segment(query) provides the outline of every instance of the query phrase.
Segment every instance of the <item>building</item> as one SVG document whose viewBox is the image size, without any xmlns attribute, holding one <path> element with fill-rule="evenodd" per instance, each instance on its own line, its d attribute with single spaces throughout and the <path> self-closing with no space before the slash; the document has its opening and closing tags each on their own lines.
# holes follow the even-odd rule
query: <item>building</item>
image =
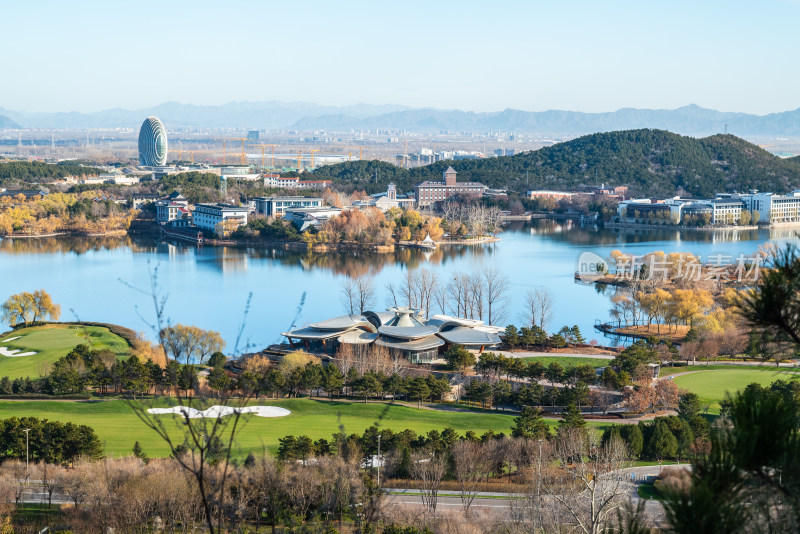
<svg viewBox="0 0 800 534">
<path fill-rule="evenodd" d="M 456 179 L 457 172 L 451 167 L 449 167 L 443 174 L 443 181 L 425 181 L 415 186 L 415 195 L 417 206 L 421 208 L 433 206 L 435 204 L 446 200 L 452 196 L 459 194 L 464 194 L 481 196 L 489 188 L 483 184 L 475 182 L 468 182 L 458 183 Z"/>
<path fill-rule="evenodd" d="M 353 208 L 358 209 L 362 209 L 372 207 L 379 209 L 384 213 L 390 209 L 399 207 L 404 209 L 413 207 L 415 200 L 403 197 L 397 194 L 396 186 L 394 183 L 390 183 L 387 188 L 387 192 L 373 194 L 369 200 L 353 201 Z"/>
<path fill-rule="evenodd" d="M 253 141 L 258 142 L 260 138 L 260 135 L 259 130 L 248 130 L 247 135 L 247 140 L 249 141 Z"/>
<path fill-rule="evenodd" d="M 176 191 L 167 197 L 156 201 L 155 203 L 156 213 L 156 221 L 160 223 L 166 223 L 174 220 L 191 216 L 191 211 L 189 210 L 188 201 L 183 195 Z"/>
<path fill-rule="evenodd" d="M 157 117 L 152 116 L 145 119 L 141 127 L 138 140 L 139 156 L 139 165 L 145 167 L 162 167 L 166 165 L 168 148 L 166 131 L 162 123 Z"/>
<path fill-rule="evenodd" d="M 448 346 L 457 344 L 467 348 L 481 351 L 498 346 L 501 342 L 499 335 L 504 328 L 486 325 L 482 321 L 441 315 L 434 315 L 428 319 L 424 318 L 419 308 L 395 307 L 382 312 L 366 311 L 362 314 L 345 315 L 282 333 L 293 348 L 300 346 L 309 351 L 334 355 L 341 344 L 382 346 L 414 363 L 431 363 L 440 359 L 440 355 Z"/>
<path fill-rule="evenodd" d="M 313 197 L 291 196 L 293 197 L 257 197 L 252 200 L 255 202 L 255 214 L 271 217 L 282 217 L 287 209 L 294 208 L 318 208 L 324 205 L 323 198 Z"/>
<path fill-rule="evenodd" d="M 303 232 L 314 226 L 319 226 L 331 218 L 338 216 L 343 210 L 342 208 L 321 206 L 320 207 L 298 208 L 290 208 L 285 210 L 284 214 L 284 218 L 292 223 L 299 231 Z"/>
<path fill-rule="evenodd" d="M 779 223 L 796 222 L 800 221 L 800 190 L 796 190 L 786 195 L 777 195 L 773 193 L 762 193 L 755 190 L 746 195 L 740 195 L 747 209 L 753 213 L 758 213 L 758 221 L 773 223 Z"/>
<path fill-rule="evenodd" d="M 236 166 L 225 166 L 217 169 L 221 177 L 229 179 L 234 179 L 252 181 L 261 180 L 261 173 L 255 172 L 249 165 L 238 165 Z"/>
<path fill-rule="evenodd" d="M 298 177 L 284 177 L 274 174 L 264 175 L 264 188 L 281 188 L 305 190 L 312 190 L 317 189 L 321 190 L 331 186 L 332 181 L 328 180 L 302 180 Z"/>
<path fill-rule="evenodd" d="M 526 194 L 529 198 L 533 199 L 538 198 L 546 198 L 554 200 L 560 200 L 566 198 L 570 198 L 578 193 L 571 192 L 548 190 L 528 190 Z"/>
<path fill-rule="evenodd" d="M 248 208 L 219 203 L 197 204 L 192 212 L 194 224 L 197 228 L 217 232 L 221 223 L 230 221 L 237 228 L 247 224 Z"/>
<path fill-rule="evenodd" d="M 19 195 L 23 195 L 27 200 L 37 196 L 44 197 L 48 195 L 48 192 L 43 190 L 24 190 L 20 189 L 14 190 L 0 190 L 0 197 L 15 197 Z"/>
<path fill-rule="evenodd" d="M 132 209 L 139 209 L 146 204 L 153 203 L 157 201 L 161 198 L 160 195 L 154 194 L 136 194 L 131 197 L 130 202 Z"/>
</svg>

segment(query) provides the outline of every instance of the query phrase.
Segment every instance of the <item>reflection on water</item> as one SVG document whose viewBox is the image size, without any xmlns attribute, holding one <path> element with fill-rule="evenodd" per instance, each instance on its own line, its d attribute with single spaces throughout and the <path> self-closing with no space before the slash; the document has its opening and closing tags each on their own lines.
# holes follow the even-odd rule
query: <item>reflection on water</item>
<svg viewBox="0 0 800 534">
<path fill-rule="evenodd" d="M 659 249 L 666 252 L 685 251 L 704 257 L 711 254 L 753 254 L 763 242 L 796 238 L 794 229 L 713 232 L 662 230 L 628 230 L 583 228 L 574 221 L 537 220 L 510 223 L 499 242 L 478 245 L 442 246 L 432 252 L 401 247 L 389 254 L 351 251 L 327 254 L 262 247 L 197 247 L 138 235 L 118 238 L 57 238 L 0 240 L 0 300 L 19 291 L 46 289 L 65 311 L 64 319 L 79 317 L 122 324 L 138 330 L 146 330 L 144 316 L 151 320 L 152 299 L 147 296 L 157 266 L 159 287 L 169 296 L 167 313 L 175 321 L 220 331 L 229 343 L 234 343 L 241 325 L 244 306 L 253 295 L 244 336 L 258 347 L 276 341 L 298 314 L 297 326 L 343 313 L 340 296 L 341 279 L 367 274 L 375 276 L 376 296 L 375 309 L 388 305 L 385 284 L 399 281 L 407 271 L 422 267 L 437 272 L 442 279 L 450 279 L 455 272 L 473 272 L 493 265 L 509 277 L 510 288 L 503 325 L 522 322 L 525 292 L 545 286 L 554 294 L 555 307 L 551 330 L 577 323 L 587 339 L 602 338 L 593 328 L 595 320 L 608 320 L 610 288 L 574 283 L 576 258 L 587 249 L 605 257 L 615 248 L 639 255 Z"/>
</svg>

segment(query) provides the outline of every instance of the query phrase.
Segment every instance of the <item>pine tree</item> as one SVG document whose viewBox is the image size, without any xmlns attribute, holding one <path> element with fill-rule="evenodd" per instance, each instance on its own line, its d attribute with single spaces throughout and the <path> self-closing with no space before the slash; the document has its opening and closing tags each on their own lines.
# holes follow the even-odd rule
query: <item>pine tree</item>
<svg viewBox="0 0 800 534">
<path fill-rule="evenodd" d="M 147 455 L 144 452 L 139 442 L 137 440 L 133 447 L 133 455 L 141 460 L 146 464 L 148 463 L 149 459 Z"/>
</svg>

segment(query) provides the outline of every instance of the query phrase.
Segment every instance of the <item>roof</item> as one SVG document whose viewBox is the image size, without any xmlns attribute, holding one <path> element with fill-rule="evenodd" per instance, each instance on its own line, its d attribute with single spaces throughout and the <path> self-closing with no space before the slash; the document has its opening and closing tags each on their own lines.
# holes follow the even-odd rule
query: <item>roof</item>
<svg viewBox="0 0 800 534">
<path fill-rule="evenodd" d="M 460 326 L 437 334 L 443 339 L 450 344 L 455 344 L 467 346 L 478 346 L 497 345 L 502 341 L 497 334 L 486 332 L 472 328 Z"/>
<path fill-rule="evenodd" d="M 311 327 L 307 327 L 281 333 L 283 337 L 291 338 L 313 340 L 332 339 L 330 338 L 338 337 L 343 332 L 337 331 L 321 331 Z"/>
<path fill-rule="evenodd" d="M 353 330 L 345 333 L 338 337 L 338 341 L 342 343 L 362 345 L 373 343 L 379 336 L 379 334 L 357 330 Z"/>
<path fill-rule="evenodd" d="M 420 339 L 412 340 L 400 340 L 384 336 L 380 336 L 374 344 L 400 350 L 416 351 L 433 349 L 438 347 L 444 345 L 444 341 L 436 336 L 431 336 Z"/>
<path fill-rule="evenodd" d="M 457 171 L 451 166 L 449 166 L 445 173 L 457 173 Z"/>
<path fill-rule="evenodd" d="M 399 339 L 410 340 L 419 339 L 436 334 L 439 330 L 434 326 L 393 326 L 383 325 L 378 328 L 378 332 L 384 335 Z"/>
<path fill-rule="evenodd" d="M 336 317 L 319 322 L 310 324 L 309 326 L 314 329 L 331 331 L 341 331 L 364 325 L 370 325 L 370 328 L 374 331 L 375 329 L 363 315 L 357 314 L 349 314 Z"/>
<path fill-rule="evenodd" d="M 486 185 L 478 182 L 458 182 L 454 185 L 447 185 L 442 181 L 424 181 L 416 185 L 416 187 L 445 187 L 449 188 L 470 187 L 474 187 L 489 188 Z"/>
</svg>

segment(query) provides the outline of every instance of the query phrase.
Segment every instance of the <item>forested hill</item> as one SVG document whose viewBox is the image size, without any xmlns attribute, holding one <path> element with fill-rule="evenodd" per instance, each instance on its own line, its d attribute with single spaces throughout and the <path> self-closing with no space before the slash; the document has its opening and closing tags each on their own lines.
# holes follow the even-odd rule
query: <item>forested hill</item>
<svg viewBox="0 0 800 534">
<path fill-rule="evenodd" d="M 718 192 L 744 191 L 753 188 L 765 191 L 785 192 L 800 187 L 800 158 L 782 159 L 740 138 L 730 135 L 716 135 L 700 139 L 682 136 L 662 130 L 640 129 L 593 134 L 541 149 L 510 156 L 477 160 L 446 161 L 407 170 L 385 163 L 374 161 L 356 161 L 321 167 L 314 172 L 315 178 L 353 184 L 356 188 L 374 192 L 384 190 L 387 183 L 394 180 L 401 192 L 411 190 L 416 183 L 428 179 L 441 179 L 442 173 L 450 164 L 458 171 L 458 181 L 479 181 L 491 187 L 520 191 L 533 188 L 570 189 L 583 185 L 629 185 L 632 194 L 640 196 L 668 196 L 678 194 L 706 197 Z"/>
</svg>

